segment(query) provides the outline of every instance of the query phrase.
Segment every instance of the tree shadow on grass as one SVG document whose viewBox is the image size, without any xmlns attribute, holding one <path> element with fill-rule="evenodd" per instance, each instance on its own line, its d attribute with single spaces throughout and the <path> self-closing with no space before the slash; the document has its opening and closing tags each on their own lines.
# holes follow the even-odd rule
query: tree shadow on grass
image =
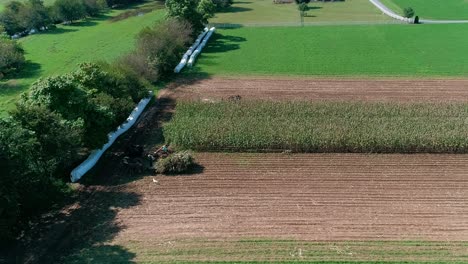
<svg viewBox="0 0 468 264">
<path fill-rule="evenodd" d="M 231 7 L 219 10 L 217 13 L 237 13 L 251 11 L 254 9 L 250 8 L 234 6 L 231 6 Z"/>
<path fill-rule="evenodd" d="M 10 96 L 18 94 L 18 92 L 22 91 L 21 86 L 17 85 L 15 82 L 10 80 L 11 81 L 0 81 L 0 95 L 1 97 Z"/>
<path fill-rule="evenodd" d="M 194 67 L 188 71 L 192 74 L 197 72 L 200 73 L 202 72 L 200 65 L 201 62 L 204 65 L 217 65 L 215 58 L 219 56 L 223 53 L 229 52 L 235 50 L 240 49 L 240 43 L 246 41 L 246 38 L 237 36 L 226 35 L 218 34 L 220 33 L 215 33 L 210 41 L 203 51 Z"/>
<path fill-rule="evenodd" d="M 38 63 L 29 60 L 25 62 L 25 63 L 22 67 L 18 72 L 7 75 L 5 79 L 1 80 L 3 82 L 15 82 L 15 79 L 30 78 L 34 78 L 40 76 L 41 72 L 41 65 Z"/>
<path fill-rule="evenodd" d="M 194 67 L 185 71 L 185 73 L 193 74 L 208 75 L 207 73 L 203 73 L 202 67 L 199 65 L 206 65 L 215 66 L 219 64 L 216 60 L 217 56 L 222 56 L 224 53 L 240 49 L 240 43 L 247 41 L 247 39 L 243 37 L 227 35 L 223 35 L 218 33 L 215 33 L 208 43 L 204 50 L 198 59 Z"/>
<path fill-rule="evenodd" d="M 17 95 L 22 92 L 26 91 L 30 86 L 19 81 L 20 79 L 29 78 L 36 78 L 40 76 L 41 69 L 41 65 L 35 62 L 27 61 L 23 68 L 20 72 L 13 74 L 8 75 L 7 78 L 0 80 L 0 96 L 10 96 Z"/>
<path fill-rule="evenodd" d="M 211 40 L 206 47 L 203 53 L 207 54 L 214 53 L 223 53 L 238 49 L 240 48 L 240 44 L 239 43 L 247 41 L 247 39 L 243 37 L 227 35 L 223 35 L 218 33 L 215 33 L 212 38 Z"/>
<path fill-rule="evenodd" d="M 82 250 L 78 253 L 71 256 L 67 263 L 77 263 L 75 264 L 90 263 L 136 263 L 132 260 L 136 257 L 136 254 L 128 251 L 124 247 L 116 245 L 99 245 L 88 248 Z"/>
<path fill-rule="evenodd" d="M 99 23 L 95 20 L 87 19 L 86 20 L 78 21 L 71 24 L 66 25 L 67 28 L 74 27 L 89 27 L 97 25 Z"/>
<path fill-rule="evenodd" d="M 235 4 L 250 4 L 253 2 L 251 1 L 235 1 Z"/>
<path fill-rule="evenodd" d="M 94 26 L 98 24 L 98 22 L 109 20 L 113 17 L 107 14 L 103 13 L 101 14 L 80 20 L 67 25 L 65 26 L 70 27 L 85 27 Z"/>
<path fill-rule="evenodd" d="M 21 71 L 13 77 L 16 78 L 20 79 L 27 78 L 38 78 L 41 74 L 41 64 L 28 60 Z"/>
<path fill-rule="evenodd" d="M 58 35 L 60 34 L 74 32 L 79 30 L 76 29 L 60 27 L 58 27 L 54 29 L 51 29 L 39 32 L 38 34 L 45 35 Z"/>
</svg>

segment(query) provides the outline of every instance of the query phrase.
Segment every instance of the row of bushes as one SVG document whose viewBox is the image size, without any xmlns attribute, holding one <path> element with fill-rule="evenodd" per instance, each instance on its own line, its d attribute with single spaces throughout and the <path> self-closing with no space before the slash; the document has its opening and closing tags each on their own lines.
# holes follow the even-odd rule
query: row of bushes
<svg viewBox="0 0 468 264">
<path fill-rule="evenodd" d="M 32 31 L 42 30 L 53 24 L 65 22 L 72 22 L 90 16 L 97 16 L 101 11 L 109 6 L 128 4 L 135 2 L 131 0 L 56 0 L 52 6 L 44 6 L 43 0 L 28 0 L 24 2 L 15 0 L 7 3 L 4 9 L 0 14 L 0 24 L 9 35 L 20 35 L 27 34 Z"/>
<path fill-rule="evenodd" d="M 30 0 L 26 1 L 12 1 L 6 4 L 4 9 L 0 14 L 0 80 L 7 74 L 20 71 L 25 62 L 24 51 L 18 43 L 11 41 L 9 36 L 16 38 L 26 35 L 38 30 L 44 30 L 54 24 L 60 23 L 65 21 L 70 22 L 89 16 L 96 16 L 105 8 L 110 4 L 127 4 L 132 2 L 130 0 L 57 0 L 52 7 L 45 7 L 41 0 Z"/>
<path fill-rule="evenodd" d="M 260 101 L 256 102 L 226 102 L 212 103 L 192 102 L 178 103 L 174 119 L 164 127 L 164 136 L 171 144 L 181 148 L 205 151 L 248 151 L 291 150 L 297 152 L 350 152 L 409 153 L 468 153 L 468 104 L 395 104 L 373 103 L 347 103 L 271 102 Z"/>
<path fill-rule="evenodd" d="M 80 64 L 77 70 L 68 74 L 44 78 L 34 82 L 27 93 L 23 94 L 16 107 L 8 119 L 0 121 L 0 242 L 15 236 L 20 227 L 32 217 L 68 195 L 67 181 L 70 170 L 83 158 L 83 154 L 102 146 L 107 140 L 107 135 L 126 119 L 137 102 L 148 94 L 150 83 L 168 76 L 168 72 L 176 65 L 181 55 L 190 41 L 192 33 L 190 24 L 173 19 L 169 19 L 154 27 L 143 30 L 137 37 L 137 47 L 135 51 L 111 64 L 105 62 Z M 168 164 L 168 169 L 173 170 L 172 165 Z"/>
<path fill-rule="evenodd" d="M 56 0 L 52 6 L 45 6 L 42 0 L 28 0 L 25 2 L 15 0 L 6 4 L 4 9 L 0 14 L 0 24 L 9 35 L 23 35 L 33 31 L 46 29 L 50 25 L 65 22 L 69 23 L 89 16 L 95 16 L 108 7 L 124 5 L 140 2 L 142 0 Z M 200 29 L 203 23 L 206 23 L 208 18 L 212 17 L 215 9 L 222 9 L 232 5 L 232 0 L 199 0 L 193 1 L 167 0 L 166 4 L 170 16 L 184 19 L 190 22 L 195 28 Z"/>
</svg>

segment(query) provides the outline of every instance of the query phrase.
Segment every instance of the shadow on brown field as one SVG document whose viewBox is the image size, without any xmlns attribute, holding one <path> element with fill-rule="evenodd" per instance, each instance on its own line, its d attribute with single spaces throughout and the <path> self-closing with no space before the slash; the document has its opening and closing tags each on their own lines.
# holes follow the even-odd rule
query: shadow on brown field
<svg viewBox="0 0 468 264">
<path fill-rule="evenodd" d="M 111 244 L 113 240 L 125 226 L 116 220 L 120 210 L 138 206 L 141 202 L 141 195 L 137 193 L 127 184 L 154 173 L 149 172 L 137 173 L 130 172 L 121 161 L 128 147 L 137 144 L 143 146 L 145 153 L 158 147 L 165 142 L 162 129 L 162 124 L 171 120 L 175 109 L 176 98 L 169 94 L 162 93 L 148 108 L 142 115 L 135 126 L 121 137 L 104 155 L 92 171 L 85 175 L 80 182 L 74 202 L 69 203 L 66 207 L 41 217 L 31 228 L 24 233 L 16 248 L 14 256 L 9 257 L 13 263 L 132 263 L 136 255 L 121 246 Z M 200 165 L 196 165 L 191 172 L 180 176 L 189 176 L 203 173 L 204 167 Z M 198 79 L 184 81 L 188 83 L 197 82 Z"/>
<path fill-rule="evenodd" d="M 131 263 L 135 255 L 122 247 L 108 244 L 124 227 L 114 220 L 119 210 L 135 206 L 140 203 L 140 194 L 129 192 L 118 187 L 90 186 L 82 189 L 76 203 L 63 209 L 57 213 L 44 216 L 37 225 L 28 230 L 16 250 L 16 263 L 117 263 Z"/>
</svg>

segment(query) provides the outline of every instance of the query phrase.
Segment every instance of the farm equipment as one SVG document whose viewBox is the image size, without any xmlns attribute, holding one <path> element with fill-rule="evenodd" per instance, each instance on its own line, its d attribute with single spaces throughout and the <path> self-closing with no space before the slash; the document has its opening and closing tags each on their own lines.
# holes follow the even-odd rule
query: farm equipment
<svg viewBox="0 0 468 264">
<path fill-rule="evenodd" d="M 169 147 L 168 145 L 164 145 L 152 153 L 150 154 L 148 154 L 148 158 L 153 161 L 153 162 L 158 160 L 159 159 L 163 158 L 167 158 L 169 155 L 173 153 L 173 152 Z"/>
<path fill-rule="evenodd" d="M 126 149 L 124 158 L 122 159 L 122 163 L 129 172 L 133 174 L 137 174 L 142 173 L 146 171 L 154 171 L 153 164 L 158 160 L 163 158 L 167 158 L 167 157 L 174 152 L 167 146 L 169 145 L 164 145 L 155 151 L 145 154 L 142 146 L 138 145 L 132 145 Z"/>
<path fill-rule="evenodd" d="M 132 173 L 142 173 L 147 170 L 152 169 L 152 161 L 147 161 L 143 156 L 144 150 L 142 146 L 138 145 L 132 145 L 128 147 L 127 147 L 125 152 L 126 156 L 122 159 L 122 164 Z"/>
<path fill-rule="evenodd" d="M 228 101 L 234 102 L 238 102 L 241 101 L 242 97 L 239 95 L 232 95 L 234 96 L 229 96 L 228 99 Z"/>
<path fill-rule="evenodd" d="M 140 173 L 144 172 L 145 168 L 143 159 L 141 158 L 131 158 L 127 156 L 125 156 L 122 160 L 122 162 L 128 170 L 132 173 Z"/>
</svg>

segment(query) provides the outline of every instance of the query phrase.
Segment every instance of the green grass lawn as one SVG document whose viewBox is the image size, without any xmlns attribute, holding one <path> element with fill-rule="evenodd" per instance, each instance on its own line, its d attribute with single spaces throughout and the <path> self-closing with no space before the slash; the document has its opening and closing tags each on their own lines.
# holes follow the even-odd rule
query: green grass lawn
<svg viewBox="0 0 468 264">
<path fill-rule="evenodd" d="M 384 3 L 387 5 L 390 1 L 400 8 L 398 9 L 394 9 L 394 6 L 389 5 L 388 7 L 398 13 L 402 13 L 402 10 L 407 7 L 412 7 L 415 11 L 416 15 L 426 19 L 468 19 L 468 0 L 386 0 Z"/>
<path fill-rule="evenodd" d="M 21 76 L 6 81 L 0 82 L 0 111 L 4 116 L 6 110 L 12 109 L 20 93 L 26 91 L 32 82 L 40 77 L 64 73 L 74 69 L 78 63 L 86 61 L 106 60 L 109 61 L 123 55 L 134 47 L 134 37 L 143 27 L 152 25 L 157 21 L 163 18 L 165 10 L 157 10 L 142 16 L 134 17 L 116 22 L 109 22 L 110 18 L 122 12 L 123 11 L 113 11 L 98 18 L 91 19 L 67 26 L 60 26 L 56 29 L 51 31 L 27 37 L 20 40 L 26 52 L 26 58 L 29 62 L 25 70 L 21 72 Z"/>
<path fill-rule="evenodd" d="M 300 16 L 296 4 L 273 4 L 273 0 L 256 0 L 254 1 L 234 1 L 234 5 L 224 11 L 217 14 L 210 22 L 215 23 L 248 24 L 300 23 Z M 357 21 L 388 21 L 392 19 L 380 13 L 368 0 L 349 0 L 342 2 L 313 2 L 309 4 L 311 10 L 307 12 L 308 16 L 305 18 L 305 22 L 329 22 L 334 21 L 338 22 Z"/>
<path fill-rule="evenodd" d="M 468 31 L 468 25 L 383 25 L 292 27 L 220 29 L 210 41 L 193 69 L 187 72 L 204 73 L 210 75 L 230 76 L 235 75 L 280 75 L 333 76 L 393 76 L 397 77 L 408 76 L 456 76 L 463 77 L 468 76 L 468 34 L 461 33 Z"/>
</svg>

